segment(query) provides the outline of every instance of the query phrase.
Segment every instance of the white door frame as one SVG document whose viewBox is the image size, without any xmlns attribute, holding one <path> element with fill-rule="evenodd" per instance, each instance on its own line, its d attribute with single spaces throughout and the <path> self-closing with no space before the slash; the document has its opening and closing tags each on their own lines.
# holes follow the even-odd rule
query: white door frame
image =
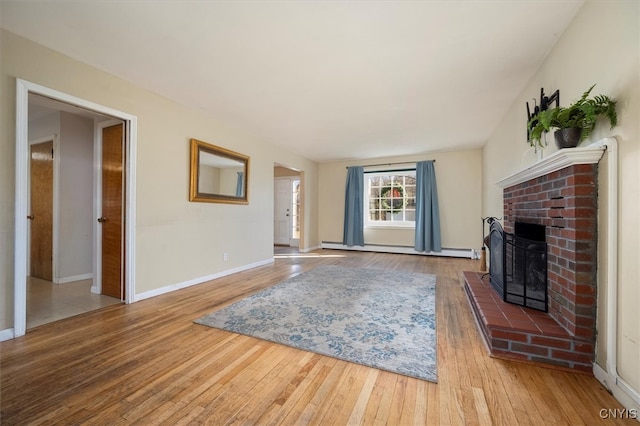
<svg viewBox="0 0 640 426">
<path fill-rule="evenodd" d="M 292 234 L 291 230 L 292 226 L 291 207 L 291 177 L 274 177 L 274 194 L 276 199 L 274 201 L 274 205 L 277 209 L 277 204 L 278 193 L 275 189 L 277 182 L 282 182 L 286 181 L 288 184 L 288 192 L 287 190 L 288 198 L 288 207 L 289 205 L 288 211 L 289 211 L 287 223 L 287 246 L 291 246 L 291 240 Z M 275 220 L 275 213 L 274 218 Z"/>
<path fill-rule="evenodd" d="M 13 338 L 26 334 L 26 301 L 27 251 L 28 228 L 27 223 L 29 156 L 28 127 L 28 93 L 37 94 L 123 120 L 125 124 L 126 159 L 125 164 L 126 175 L 125 224 L 125 271 L 126 303 L 133 303 L 135 299 L 135 263 L 136 173 L 137 117 L 133 115 L 21 79 L 16 79 L 16 158 L 15 219 L 14 262 L 14 317 Z"/>
</svg>

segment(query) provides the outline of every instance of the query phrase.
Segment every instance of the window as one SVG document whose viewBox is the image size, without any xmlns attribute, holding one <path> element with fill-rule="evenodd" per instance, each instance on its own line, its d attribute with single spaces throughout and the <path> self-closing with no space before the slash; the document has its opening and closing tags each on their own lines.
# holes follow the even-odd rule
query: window
<svg viewBox="0 0 640 426">
<path fill-rule="evenodd" d="M 365 206 L 369 206 L 365 210 L 365 225 L 371 227 L 382 226 L 415 227 L 415 217 L 416 173 L 414 168 L 409 170 L 365 173 Z"/>
</svg>

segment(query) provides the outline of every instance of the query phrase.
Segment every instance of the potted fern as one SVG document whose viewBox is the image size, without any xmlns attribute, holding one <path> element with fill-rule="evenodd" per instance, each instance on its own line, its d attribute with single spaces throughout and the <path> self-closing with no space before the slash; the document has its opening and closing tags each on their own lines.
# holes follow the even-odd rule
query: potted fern
<svg viewBox="0 0 640 426">
<path fill-rule="evenodd" d="M 591 135 L 599 117 L 607 117 L 612 128 L 617 125 L 616 101 L 604 95 L 599 95 L 589 98 L 591 92 L 595 86 L 594 84 L 576 101 L 568 107 L 558 107 L 541 111 L 528 122 L 529 140 L 530 145 L 543 148 L 546 143 L 542 142 L 543 134 L 552 129 L 556 129 L 554 136 L 558 148 L 574 147 Z"/>
</svg>

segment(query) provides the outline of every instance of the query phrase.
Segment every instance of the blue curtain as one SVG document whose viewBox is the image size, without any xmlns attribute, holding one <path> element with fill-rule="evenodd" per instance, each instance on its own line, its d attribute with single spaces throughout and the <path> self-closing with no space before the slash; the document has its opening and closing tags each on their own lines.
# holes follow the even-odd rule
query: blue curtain
<svg viewBox="0 0 640 426">
<path fill-rule="evenodd" d="M 416 214 L 415 237 L 415 250 L 421 252 L 441 252 L 441 244 L 440 220 L 435 172 L 433 161 L 425 161 L 416 163 Z"/>
<path fill-rule="evenodd" d="M 363 208 L 364 172 L 363 167 L 357 166 L 348 168 L 347 175 L 345 201 L 343 244 L 349 246 L 359 245 L 364 247 L 364 213 Z"/>
<path fill-rule="evenodd" d="M 238 197 L 242 197 L 243 195 L 243 172 L 237 172 L 237 176 L 236 195 Z"/>
</svg>

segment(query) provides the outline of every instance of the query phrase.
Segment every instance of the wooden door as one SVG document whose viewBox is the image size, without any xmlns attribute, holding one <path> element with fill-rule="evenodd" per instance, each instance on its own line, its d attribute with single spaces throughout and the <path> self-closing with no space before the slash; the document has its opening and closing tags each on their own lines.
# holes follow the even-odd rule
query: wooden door
<svg viewBox="0 0 640 426">
<path fill-rule="evenodd" d="M 30 156 L 30 202 L 31 210 L 29 215 L 30 223 L 30 276 L 52 281 L 53 273 L 53 191 L 53 140 L 42 143 L 31 145 Z"/>
<path fill-rule="evenodd" d="M 287 178 L 280 178 L 275 179 L 274 192 L 275 196 L 274 203 L 274 244 L 281 245 L 290 245 L 291 211 L 291 181 Z"/>
<path fill-rule="evenodd" d="M 123 141 L 124 137 L 124 124 L 118 124 L 103 129 L 102 134 L 102 216 L 98 219 L 102 227 L 102 249 L 101 258 L 102 272 L 101 277 L 102 294 L 124 300 L 125 296 L 124 285 L 124 264 L 123 231 L 124 157 Z"/>
</svg>

